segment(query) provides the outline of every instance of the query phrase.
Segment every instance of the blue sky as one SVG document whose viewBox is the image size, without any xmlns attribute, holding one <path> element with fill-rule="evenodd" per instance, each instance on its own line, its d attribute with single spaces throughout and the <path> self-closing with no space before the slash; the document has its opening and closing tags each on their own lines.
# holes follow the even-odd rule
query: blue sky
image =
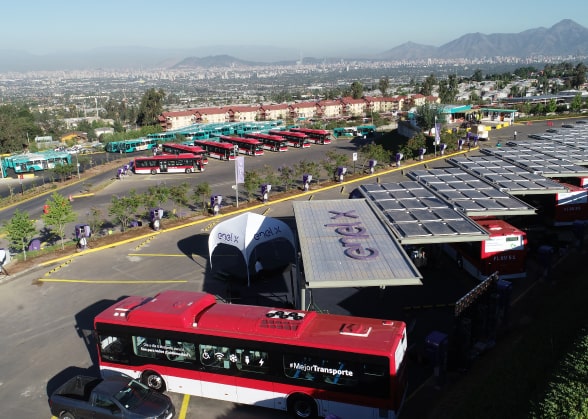
<svg viewBox="0 0 588 419">
<path fill-rule="evenodd" d="M 588 28 L 588 4 L 578 0 L 532 1 L 527 0 L 488 2 L 448 2 L 425 0 L 403 0 L 353 1 L 343 0 L 245 1 L 221 0 L 214 2 L 179 0 L 160 1 L 142 0 L 105 0 L 89 1 L 54 0 L 34 2 L 11 1 L 2 7 L 3 18 L 0 28 L 0 50 L 10 49 L 38 54 L 89 50 L 97 47 L 138 46 L 181 49 L 227 45 L 260 46 L 274 46 L 295 51 L 302 56 L 340 56 L 346 52 L 382 52 L 409 41 L 421 44 L 439 46 L 467 33 L 517 33 L 527 29 L 552 26 L 563 19 L 570 19 Z"/>
</svg>

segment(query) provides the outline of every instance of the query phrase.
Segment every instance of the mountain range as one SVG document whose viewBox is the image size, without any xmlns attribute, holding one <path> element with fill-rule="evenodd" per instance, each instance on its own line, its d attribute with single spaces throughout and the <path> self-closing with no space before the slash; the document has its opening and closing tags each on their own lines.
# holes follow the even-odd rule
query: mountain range
<svg viewBox="0 0 588 419">
<path fill-rule="evenodd" d="M 93 49 L 85 52 L 38 55 L 12 50 L 0 50 L 3 59 L 0 63 L 0 72 L 15 72 L 65 70 L 130 69 L 180 69 L 243 66 L 276 65 L 293 65 L 297 60 L 286 60 L 282 57 L 297 56 L 296 52 L 283 48 L 268 46 L 258 47 L 240 46 L 212 46 L 189 50 L 175 49 L 160 49 L 136 46 Z M 303 63 L 338 61 L 342 59 L 393 61 L 411 61 L 429 59 L 476 59 L 496 57 L 516 57 L 520 58 L 537 57 L 588 57 L 588 29 L 569 19 L 565 19 L 549 28 L 535 28 L 516 33 L 485 34 L 479 33 L 469 33 L 438 47 L 407 42 L 383 52 L 359 57 L 303 57 Z"/>
</svg>

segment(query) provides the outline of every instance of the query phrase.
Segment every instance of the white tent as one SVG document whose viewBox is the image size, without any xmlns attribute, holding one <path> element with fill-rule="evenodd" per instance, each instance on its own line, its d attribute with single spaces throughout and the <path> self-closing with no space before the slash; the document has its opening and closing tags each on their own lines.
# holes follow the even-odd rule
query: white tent
<svg viewBox="0 0 588 419">
<path fill-rule="evenodd" d="M 222 244 L 230 245 L 239 249 L 244 257 L 247 268 L 248 285 L 250 283 L 249 276 L 249 260 L 252 253 L 257 245 L 276 239 L 287 239 L 292 245 L 293 249 L 296 249 L 294 236 L 289 226 L 285 223 L 279 220 L 261 215 L 256 213 L 247 212 L 222 222 L 215 226 L 210 232 L 208 244 L 210 262 L 212 267 L 212 254 L 217 245 Z"/>
</svg>

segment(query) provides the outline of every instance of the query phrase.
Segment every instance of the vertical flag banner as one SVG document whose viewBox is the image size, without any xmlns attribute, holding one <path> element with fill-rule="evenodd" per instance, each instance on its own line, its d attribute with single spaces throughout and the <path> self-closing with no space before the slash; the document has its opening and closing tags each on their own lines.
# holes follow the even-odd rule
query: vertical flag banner
<svg viewBox="0 0 588 419">
<path fill-rule="evenodd" d="M 237 156 L 235 159 L 235 172 L 236 182 L 237 184 L 241 183 L 241 184 L 245 183 L 245 174 L 244 161 L 244 157 L 242 156 Z"/>
<path fill-rule="evenodd" d="M 440 128 L 441 128 L 439 123 L 435 123 L 435 141 L 436 145 L 439 145 L 440 143 Z"/>
</svg>

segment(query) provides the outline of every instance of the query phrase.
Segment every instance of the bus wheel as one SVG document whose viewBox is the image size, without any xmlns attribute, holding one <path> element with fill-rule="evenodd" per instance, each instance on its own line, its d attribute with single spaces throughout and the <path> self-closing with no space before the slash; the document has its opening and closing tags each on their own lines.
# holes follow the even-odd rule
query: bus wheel
<svg viewBox="0 0 588 419">
<path fill-rule="evenodd" d="M 288 408 L 288 412 L 297 418 L 304 419 L 312 419 L 317 417 L 317 409 L 316 402 L 310 397 L 306 395 L 302 394 L 296 394 L 289 397 L 287 402 Z"/>
<path fill-rule="evenodd" d="M 192 172 L 191 169 L 187 168 L 186 170 L 185 168 L 185 173 L 188 174 L 190 174 Z"/>
<path fill-rule="evenodd" d="M 151 174 L 153 175 L 157 174 L 157 170 L 155 169 L 151 169 Z"/>
<path fill-rule="evenodd" d="M 141 382 L 146 385 L 150 388 L 157 391 L 162 393 L 166 391 L 166 386 L 164 381 L 162 377 L 158 374 L 152 371 L 145 371 L 141 377 Z"/>
</svg>

